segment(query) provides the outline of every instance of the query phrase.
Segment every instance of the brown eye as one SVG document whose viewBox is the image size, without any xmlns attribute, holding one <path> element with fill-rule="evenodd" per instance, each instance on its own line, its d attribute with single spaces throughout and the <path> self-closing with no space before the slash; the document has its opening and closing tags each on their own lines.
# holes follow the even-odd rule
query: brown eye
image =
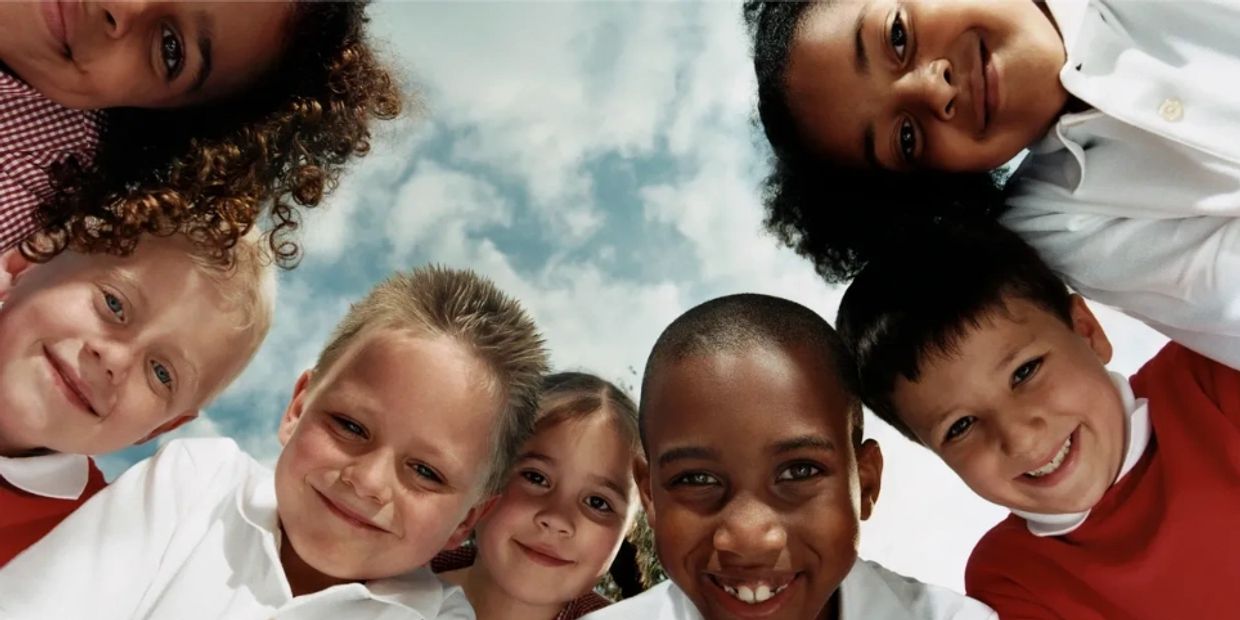
<svg viewBox="0 0 1240 620">
<path fill-rule="evenodd" d="M 184 54 L 182 41 L 176 31 L 164 24 L 161 28 L 160 50 L 161 58 L 164 64 L 168 81 L 175 79 L 182 70 L 184 62 Z"/>
<path fill-rule="evenodd" d="M 914 159 L 917 145 L 916 138 L 916 132 L 912 122 L 907 118 L 901 121 L 898 138 L 900 153 L 906 163 L 912 163 Z"/>
<path fill-rule="evenodd" d="M 905 56 L 907 41 L 907 32 L 901 16 L 898 13 L 892 24 L 889 35 L 890 43 L 898 58 L 903 61 Z"/>
<path fill-rule="evenodd" d="M 1030 361 L 1023 364 L 1014 371 L 1011 379 L 1011 383 L 1013 387 L 1020 385 L 1030 379 L 1038 370 L 1042 362 L 1041 357 Z"/>
<path fill-rule="evenodd" d="M 964 433 L 972 426 L 976 419 L 972 416 L 966 416 L 953 423 L 946 433 L 945 442 L 949 442 L 955 439 Z"/>
</svg>

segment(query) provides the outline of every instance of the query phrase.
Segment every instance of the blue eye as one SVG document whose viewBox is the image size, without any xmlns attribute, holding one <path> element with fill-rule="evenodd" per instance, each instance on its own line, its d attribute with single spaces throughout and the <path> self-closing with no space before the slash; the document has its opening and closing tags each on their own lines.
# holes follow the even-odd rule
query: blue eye
<svg viewBox="0 0 1240 620">
<path fill-rule="evenodd" d="M 182 70 L 184 62 L 184 54 L 183 45 L 176 31 L 164 24 L 161 29 L 160 44 L 160 53 L 166 72 L 166 79 L 170 81 L 176 78 Z"/>
<path fill-rule="evenodd" d="M 604 498 L 597 496 L 590 496 L 585 499 L 586 505 L 595 510 L 602 512 L 614 512 L 614 511 L 609 502 Z"/>
<path fill-rule="evenodd" d="M 156 361 L 150 361 L 151 368 L 154 375 L 159 382 L 166 387 L 171 386 L 173 378 L 169 370 L 162 364 Z"/>
<path fill-rule="evenodd" d="M 412 468 L 416 474 L 423 478 L 435 483 L 442 483 L 442 479 L 432 468 L 420 463 L 414 463 Z"/>
<path fill-rule="evenodd" d="M 949 442 L 957 438 L 966 432 L 973 424 L 977 419 L 972 416 L 965 416 L 954 422 L 949 428 L 944 441 Z"/>
<path fill-rule="evenodd" d="M 808 479 L 821 474 L 825 471 L 821 467 L 808 463 L 798 463 L 790 466 L 783 470 L 777 478 L 777 480 L 786 481 L 795 481 Z"/>
<path fill-rule="evenodd" d="M 906 51 L 907 38 L 908 34 L 901 16 L 898 13 L 893 21 L 889 35 L 890 43 L 898 58 L 903 62 Z"/>
<path fill-rule="evenodd" d="M 117 296 L 105 291 L 103 294 L 106 307 L 111 313 L 123 322 L 125 318 L 125 308 L 123 303 Z"/>
<path fill-rule="evenodd" d="M 347 434 L 362 438 L 367 438 L 367 433 L 364 427 L 350 419 L 343 416 L 333 415 L 332 418 L 336 425 Z"/>
</svg>

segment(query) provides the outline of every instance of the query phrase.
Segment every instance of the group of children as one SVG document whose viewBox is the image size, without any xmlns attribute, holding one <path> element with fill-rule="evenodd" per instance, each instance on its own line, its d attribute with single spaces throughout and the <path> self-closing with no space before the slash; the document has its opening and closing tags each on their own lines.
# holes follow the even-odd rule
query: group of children
<svg viewBox="0 0 1240 620">
<path fill-rule="evenodd" d="M 832 327 L 810 308 L 756 293 L 725 296 L 689 309 L 660 334 L 645 365 L 639 404 L 608 381 L 581 372 L 550 373 L 541 333 L 519 303 L 477 273 L 435 266 L 395 273 L 350 308 L 311 368 L 298 376 L 277 427 L 282 449 L 273 472 L 226 439 L 175 439 L 107 486 L 89 458 L 153 438 L 189 422 L 245 368 L 274 320 L 274 264 L 296 261 L 294 204 L 317 205 L 347 159 L 366 152 L 370 120 L 395 115 L 400 96 L 365 40 L 363 4 L 265 3 L 247 15 L 214 3 L 7 3 L 0 15 L 0 399 L 0 617 L 183 618 L 775 619 L 1228 618 L 1240 612 L 1228 586 L 1240 579 L 1240 392 L 1235 218 L 1240 97 L 1217 78 L 1240 66 L 1240 7 L 1224 2 L 1167 3 L 951 0 L 879 2 L 747 2 L 761 119 L 776 156 L 766 195 L 770 227 L 835 280 L 852 279 Z M 882 483 L 883 453 L 864 433 L 862 406 L 938 456 L 978 495 L 1013 512 L 978 542 L 966 570 L 967 596 L 901 576 L 858 557 L 859 523 L 874 511 Z M 1131 380 L 1105 370 L 1113 349 L 1097 319 L 1065 282 L 1086 296 L 1121 307 L 1174 339 Z M 668 581 L 614 605 L 594 591 L 641 512 Z M 1006 184 L 993 171 L 1026 148 L 1031 152 Z"/>
</svg>

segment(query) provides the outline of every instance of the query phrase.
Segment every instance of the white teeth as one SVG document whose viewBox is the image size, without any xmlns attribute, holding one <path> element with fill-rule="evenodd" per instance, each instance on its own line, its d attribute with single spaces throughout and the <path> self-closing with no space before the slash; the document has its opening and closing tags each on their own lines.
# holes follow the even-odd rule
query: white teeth
<svg viewBox="0 0 1240 620">
<path fill-rule="evenodd" d="M 737 599 L 749 604 L 763 603 L 787 588 L 787 584 L 773 589 L 768 584 L 760 583 L 753 587 L 742 585 L 737 587 L 733 587 L 723 584 L 719 584 L 725 591 Z"/>
<path fill-rule="evenodd" d="M 1043 477 L 1056 471 L 1063 463 L 1070 450 L 1071 444 L 1071 437 L 1069 437 L 1059 451 L 1051 461 L 1045 465 L 1035 470 L 1024 473 L 1027 476 L 1035 478 Z"/>
</svg>

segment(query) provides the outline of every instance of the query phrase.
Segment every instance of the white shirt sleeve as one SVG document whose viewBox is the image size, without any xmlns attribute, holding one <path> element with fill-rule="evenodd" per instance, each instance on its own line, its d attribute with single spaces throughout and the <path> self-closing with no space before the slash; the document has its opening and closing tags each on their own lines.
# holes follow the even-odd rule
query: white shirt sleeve
<svg viewBox="0 0 1240 620">
<path fill-rule="evenodd" d="M 208 493 L 203 492 L 209 484 L 185 441 L 175 441 L 162 448 L 156 455 L 133 466 L 113 484 L 98 493 L 49 534 L 0 570 L 0 617 L 20 619 L 33 618 L 131 618 L 152 581 L 182 515 L 189 514 Z M 207 440 L 219 447 L 222 440 Z"/>
<path fill-rule="evenodd" d="M 1234 368 L 1240 368 L 1240 218 L 1199 216 L 1176 219 L 1136 219 L 1105 216 L 1028 211 L 1008 214 L 1003 221 L 1037 249 L 1051 267 L 1064 276 L 1068 284 L 1087 298 L 1116 307 L 1193 350 Z"/>
</svg>

